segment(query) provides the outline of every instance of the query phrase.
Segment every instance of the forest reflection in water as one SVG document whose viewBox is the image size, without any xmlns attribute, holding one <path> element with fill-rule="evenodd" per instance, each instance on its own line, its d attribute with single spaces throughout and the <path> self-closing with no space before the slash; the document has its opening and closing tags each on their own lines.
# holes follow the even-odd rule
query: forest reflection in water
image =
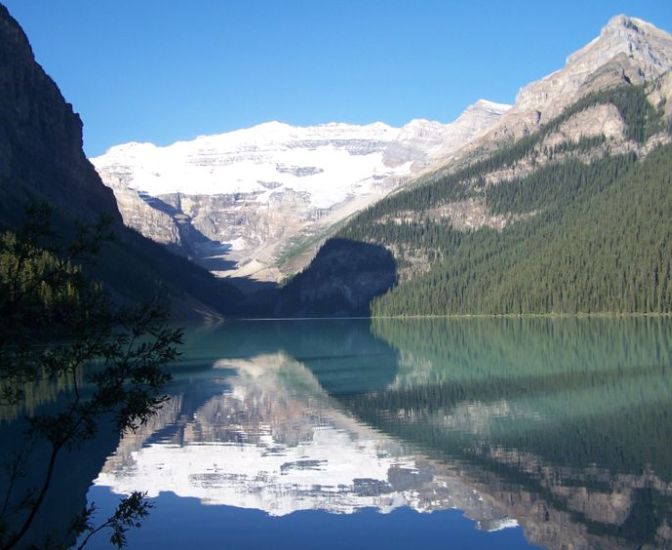
<svg viewBox="0 0 672 550">
<path fill-rule="evenodd" d="M 665 319 L 483 319 L 445 319 L 242 322 L 189 329 L 183 359 L 175 366 L 170 399 L 158 417 L 139 432 L 125 437 L 103 463 L 88 498 L 141 489 L 157 500 L 157 512 L 129 540 L 146 545 L 166 538 L 171 527 L 159 510 L 164 501 L 172 508 L 193 507 L 193 497 L 204 510 L 260 510 L 293 526 L 308 509 L 348 515 L 371 508 L 384 512 L 415 510 L 419 519 L 429 512 L 458 508 L 490 537 L 472 547 L 499 546 L 507 527 L 521 526 L 528 542 L 547 548 L 596 548 L 667 547 L 672 545 L 672 407 L 672 321 Z M 410 531 L 424 529 L 420 519 L 405 525 Z M 513 547 L 526 547 L 521 538 Z"/>
</svg>

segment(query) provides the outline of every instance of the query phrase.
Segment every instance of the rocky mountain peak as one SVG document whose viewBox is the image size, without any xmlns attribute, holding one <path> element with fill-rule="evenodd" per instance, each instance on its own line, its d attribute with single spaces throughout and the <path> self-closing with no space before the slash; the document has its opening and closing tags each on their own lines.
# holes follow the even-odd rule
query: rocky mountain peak
<svg viewBox="0 0 672 550">
<path fill-rule="evenodd" d="M 635 34 L 645 34 L 653 32 L 662 32 L 651 24 L 641 19 L 635 17 L 631 17 L 623 14 L 619 14 L 611 18 L 601 31 L 601 36 L 606 36 L 615 34 L 623 36 Z"/>
<path fill-rule="evenodd" d="M 455 126 L 465 126 L 469 127 L 475 125 L 484 127 L 489 126 L 483 123 L 483 121 L 491 119 L 499 118 L 511 109 L 511 105 L 498 103 L 483 99 L 479 99 L 473 104 L 467 107 L 463 113 L 459 116 L 453 124 Z"/>
<path fill-rule="evenodd" d="M 639 84 L 656 80 L 672 70 L 672 35 L 643 20 L 623 15 L 612 17 L 598 36 L 583 47 L 569 56 L 564 67 L 520 89 L 513 107 L 505 111 L 500 109 L 501 116 L 482 136 L 451 155 L 445 155 L 442 160 L 444 164 L 469 156 L 475 150 L 490 151 L 503 141 L 519 138 L 532 132 L 561 113 L 564 109 L 582 97 L 592 92 L 623 84 Z M 464 116 L 493 107 L 491 102 L 480 100 L 465 112 Z"/>
<path fill-rule="evenodd" d="M 467 108 L 466 112 L 481 111 L 486 111 L 484 112 L 503 114 L 511 108 L 511 105 L 507 104 L 497 103 L 489 100 L 483 99 L 478 99 L 475 103 Z"/>
<path fill-rule="evenodd" d="M 580 74 L 593 71 L 620 55 L 624 57 L 641 79 L 650 79 L 672 69 L 672 37 L 666 32 L 643 20 L 623 15 L 619 15 L 612 18 L 602 29 L 600 35 L 584 47 L 568 57 L 564 71 L 576 74 Z"/>
</svg>

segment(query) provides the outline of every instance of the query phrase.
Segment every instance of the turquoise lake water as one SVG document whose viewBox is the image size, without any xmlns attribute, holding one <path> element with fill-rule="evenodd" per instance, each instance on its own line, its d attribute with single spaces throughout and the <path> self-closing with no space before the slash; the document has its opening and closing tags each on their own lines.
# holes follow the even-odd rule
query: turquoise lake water
<svg viewBox="0 0 672 550">
<path fill-rule="evenodd" d="M 129 548 L 474 548 L 672 548 L 672 323 L 669 319 L 465 319 L 261 321 L 239 322 L 187 329 L 182 358 L 172 368 L 174 377 L 167 391 L 171 397 L 158 416 L 138 432 L 109 443 L 87 481 L 86 498 L 100 509 L 100 517 L 112 510 L 119 498 L 133 490 L 144 491 L 155 506 L 141 528 L 129 532 Z M 107 548 L 104 537 L 98 537 L 90 547 Z"/>
</svg>

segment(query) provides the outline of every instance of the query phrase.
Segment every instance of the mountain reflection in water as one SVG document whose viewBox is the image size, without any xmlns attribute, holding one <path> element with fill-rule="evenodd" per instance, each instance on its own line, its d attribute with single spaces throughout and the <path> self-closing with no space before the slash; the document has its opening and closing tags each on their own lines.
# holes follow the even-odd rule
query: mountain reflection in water
<svg viewBox="0 0 672 550">
<path fill-rule="evenodd" d="M 38 535 L 53 534 L 80 510 L 87 496 L 106 513 L 117 503 L 113 496 L 140 489 L 157 501 L 143 527 L 128 534 L 131 547 L 180 547 L 179 532 L 205 548 L 218 547 L 221 539 L 241 546 L 314 547 L 312 538 L 298 539 L 300 532 L 327 532 L 320 546 L 358 548 L 382 544 L 379 534 L 393 547 L 440 547 L 447 536 L 457 547 L 527 547 L 520 530 L 531 544 L 547 548 L 672 548 L 672 319 L 505 319 L 240 322 L 189 329 L 183 356 L 173 369 L 169 401 L 150 423 L 119 441 L 115 434 L 102 434 L 92 445 L 63 460 L 38 523 Z M 0 441 L 6 454 L 19 439 L 22 411 L 0 410 Z M 34 388 L 29 410 L 55 407 L 62 388 Z M 467 545 L 464 525 L 479 539 Z M 444 509 L 458 509 L 474 523 Z"/>
<path fill-rule="evenodd" d="M 362 508 L 373 507 L 385 512 L 401 506 L 408 506 L 420 511 L 451 508 L 465 509 L 488 528 L 498 528 L 515 523 L 485 503 L 457 477 L 441 470 L 429 460 L 406 449 L 403 443 L 361 424 L 322 389 L 317 377 L 304 365 L 280 353 L 273 355 L 262 355 L 250 360 L 220 360 L 214 368 L 235 369 L 236 374 L 222 380 L 221 393 L 208 399 L 194 410 L 187 410 L 181 397 L 174 397 L 164 409 L 162 417 L 144 433 L 124 439 L 115 455 L 108 460 L 96 482 L 123 494 L 136 489 L 147 491 L 149 496 L 158 496 L 160 491 L 171 491 L 179 496 L 199 498 L 203 504 L 217 504 L 258 509 L 279 516 L 300 510 L 320 509 L 336 513 L 351 513 Z"/>
<path fill-rule="evenodd" d="M 399 320 L 238 323 L 192 332 L 183 362 L 177 366 L 170 399 L 159 416 L 142 431 L 124 438 L 94 483 L 121 494 L 140 489 L 152 497 L 168 490 L 180 497 L 196 497 L 204 505 L 218 504 L 262 510 L 275 517 L 310 508 L 345 514 L 372 507 L 384 513 L 403 506 L 422 512 L 458 508 L 485 530 L 497 530 L 520 524 L 530 542 L 549 548 L 596 548 L 667 547 L 672 545 L 672 425 L 671 408 L 672 322 L 653 319 L 477 319 L 469 320 Z"/>
</svg>

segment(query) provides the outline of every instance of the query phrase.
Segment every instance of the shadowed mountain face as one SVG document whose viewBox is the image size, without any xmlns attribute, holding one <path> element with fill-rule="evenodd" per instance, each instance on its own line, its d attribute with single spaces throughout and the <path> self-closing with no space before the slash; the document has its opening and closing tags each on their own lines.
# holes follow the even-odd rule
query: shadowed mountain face
<svg viewBox="0 0 672 550">
<path fill-rule="evenodd" d="M 369 316 L 372 300 L 386 292 L 397 282 L 396 263 L 391 253 L 383 247 L 347 239 L 331 239 L 320 250 L 306 271 L 299 274 L 281 289 L 273 310 L 276 316 Z"/>
<path fill-rule="evenodd" d="M 41 199 L 69 213 L 78 212 L 81 218 L 91 220 L 103 212 L 113 216 L 116 222 L 122 221 L 112 192 L 101 183 L 93 167 L 86 158 L 82 149 L 82 122 L 70 104 L 66 103 L 56 85 L 36 62 L 26 36 L 4 6 L 0 6 L 0 191 L 2 195 L 0 225 L 8 226 L 19 221 L 23 203 L 32 198 Z"/>
<path fill-rule="evenodd" d="M 93 273 L 119 301 L 139 301 L 157 297 L 176 300 L 175 311 L 184 314 L 196 308 L 204 312 L 231 311 L 239 293 L 225 284 L 214 280 L 205 270 L 171 254 L 161 247 L 124 226 L 113 193 L 103 183 L 82 151 L 82 122 L 70 104 L 66 103 L 56 85 L 36 62 L 26 36 L 4 6 L 0 6 L 0 229 L 13 229 L 22 223 L 26 204 L 36 201 L 47 203 L 53 208 L 53 230 L 67 239 L 72 233 L 75 220 L 94 222 L 102 213 L 111 217 L 117 239 L 103 249 Z"/>
</svg>

